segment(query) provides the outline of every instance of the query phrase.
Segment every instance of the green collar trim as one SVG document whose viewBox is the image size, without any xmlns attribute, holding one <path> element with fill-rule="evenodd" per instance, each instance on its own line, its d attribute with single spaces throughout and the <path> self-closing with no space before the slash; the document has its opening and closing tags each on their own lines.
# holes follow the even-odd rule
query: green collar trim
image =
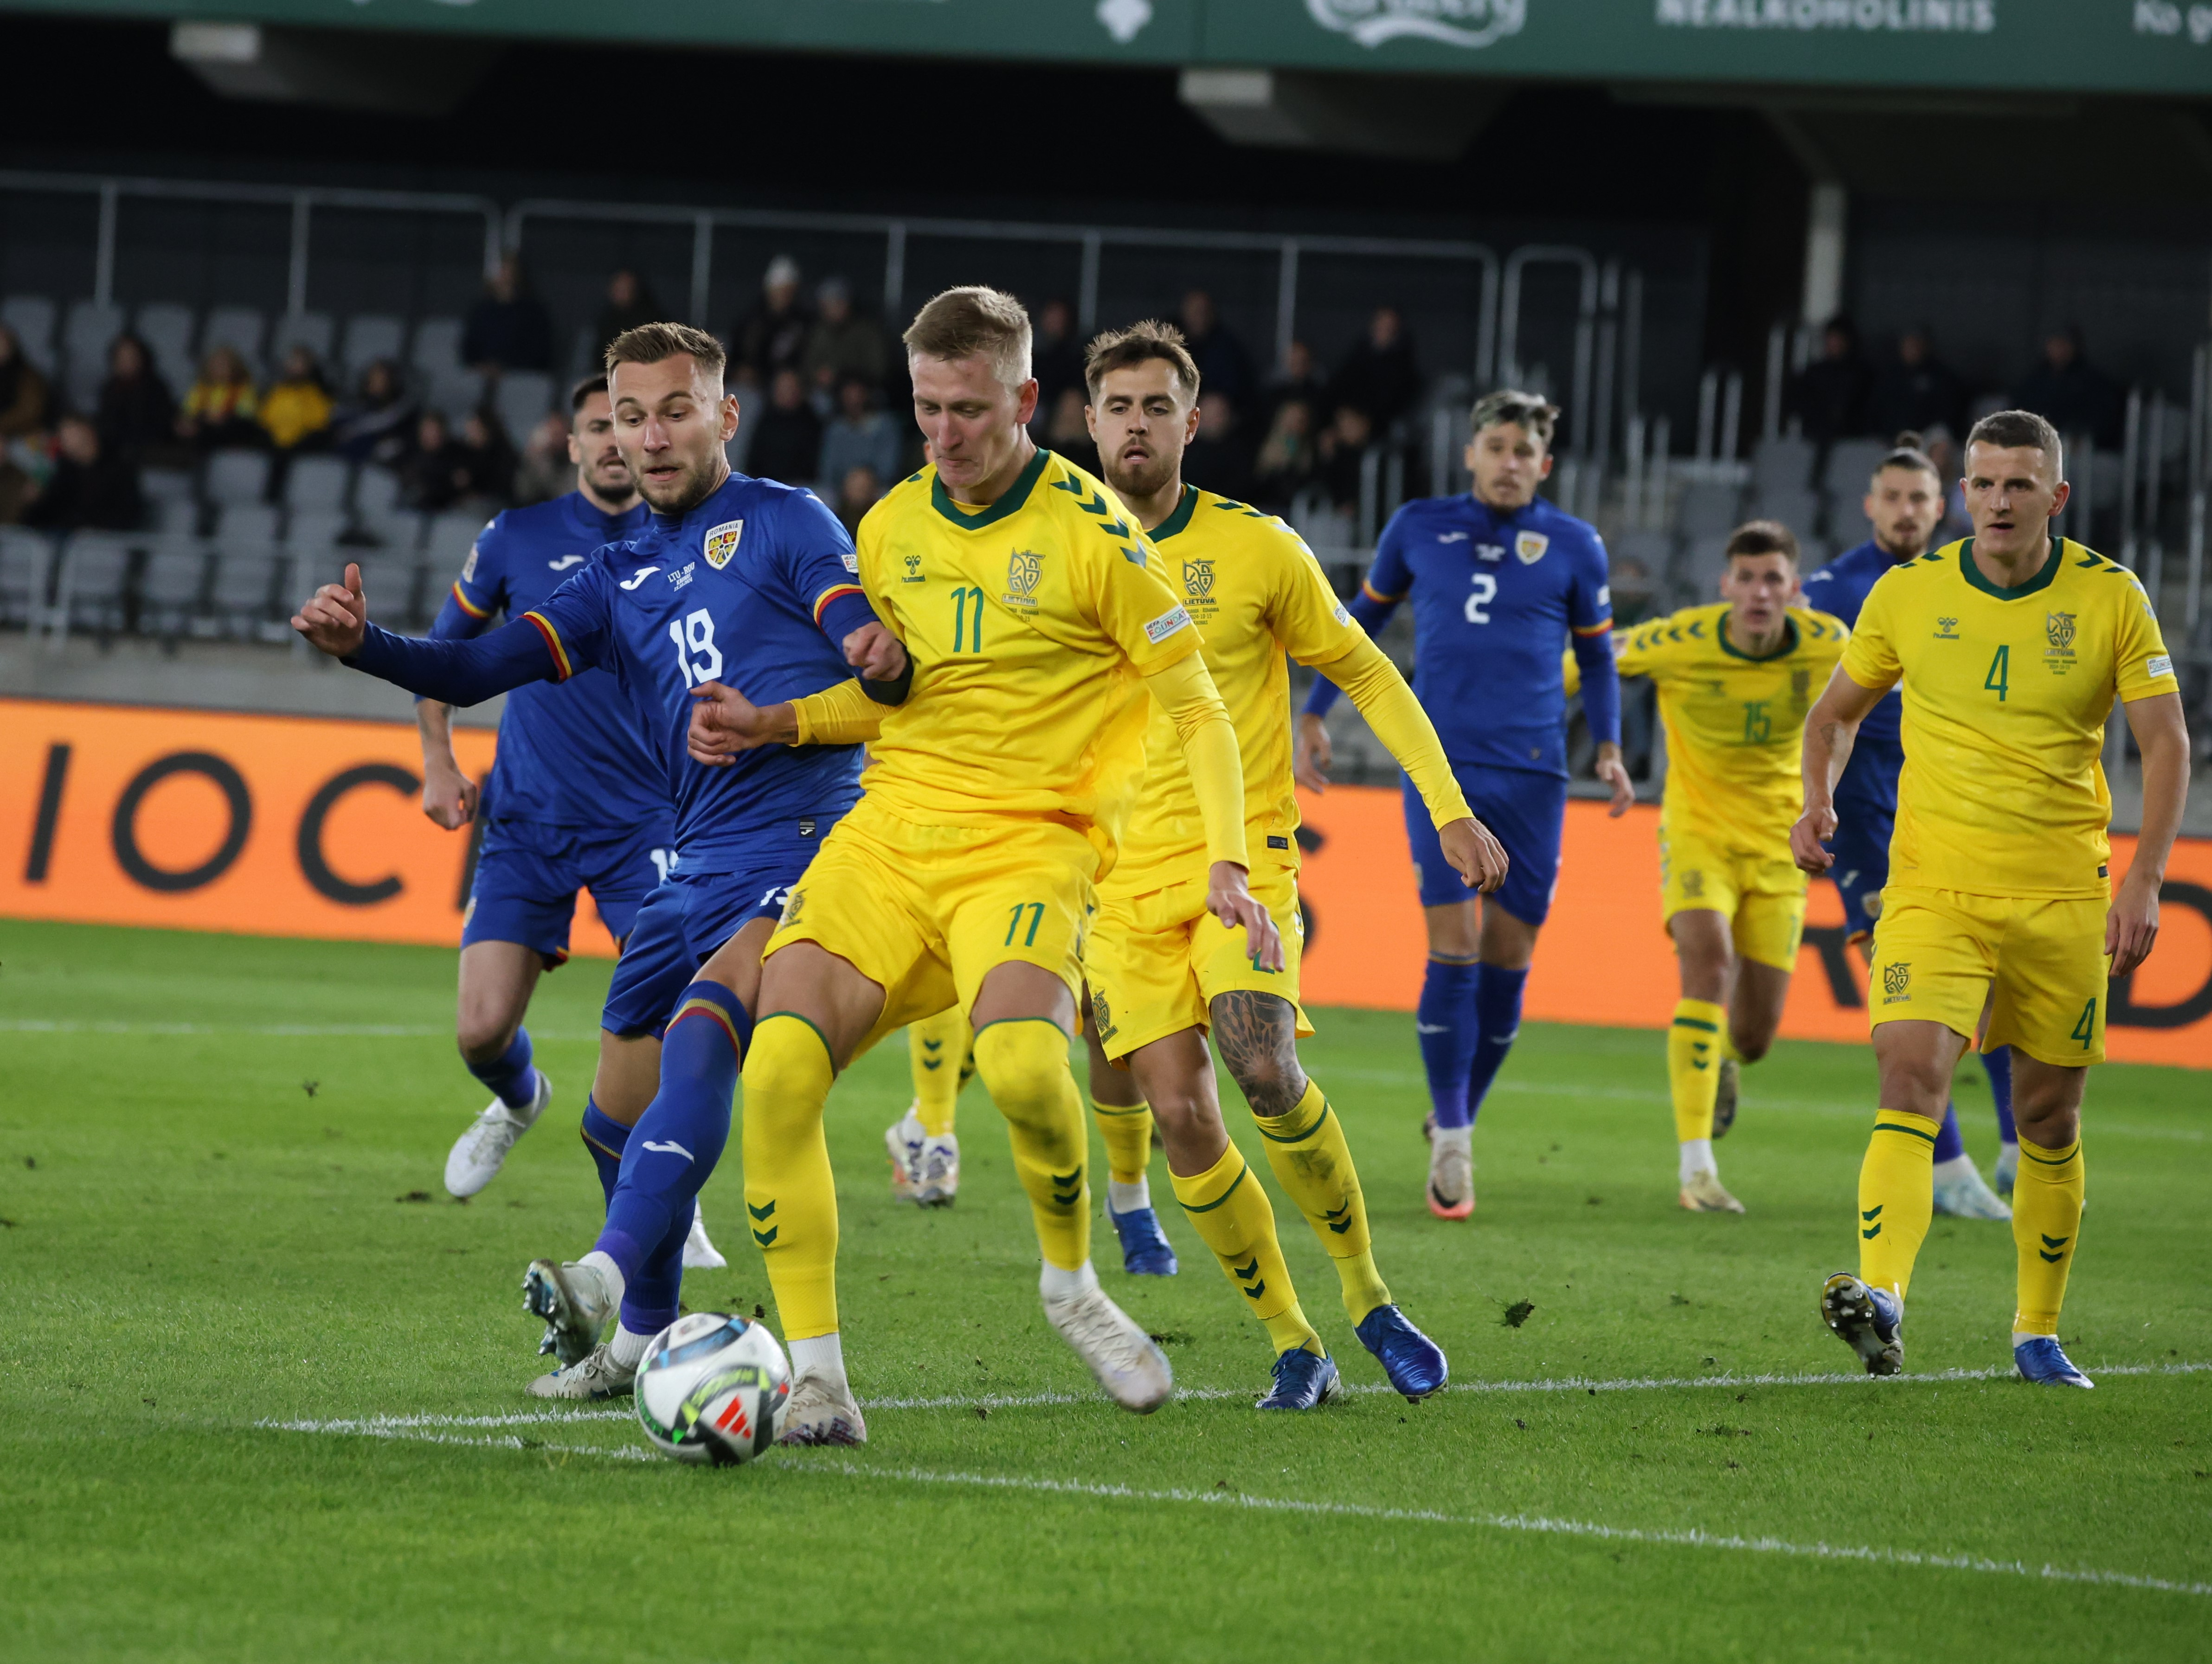
<svg viewBox="0 0 2212 1664">
<path fill-rule="evenodd" d="M 1784 657 L 1796 650 L 1799 644 L 1799 632 L 1796 621 L 1786 615 L 1783 644 L 1771 653 L 1762 654 L 1748 653 L 1736 647 L 1729 639 L 1726 625 L 1733 612 L 1731 609 L 1721 615 L 1716 635 L 1722 650 L 1729 656 L 1751 662 L 1767 662 Z"/>
<path fill-rule="evenodd" d="M 1175 536 L 1187 528 L 1194 514 L 1198 495 L 1195 488 L 1185 483 L 1177 507 L 1149 535 L 1155 544 Z"/>
<path fill-rule="evenodd" d="M 932 475 L 931 504 L 944 519 L 965 530 L 979 530 L 1019 511 L 1024 507 L 1053 454 L 1041 446 L 1013 483 L 997 501 L 972 515 L 960 509 L 948 494 L 939 476 Z"/>
<path fill-rule="evenodd" d="M 1967 538 L 1960 544 L 1960 564 L 1961 573 L 1969 586 L 2000 600 L 2008 601 L 2025 598 L 2048 587 L 2054 581 L 2065 556 L 2064 540 L 2053 535 L 2045 562 L 2036 574 L 2020 586 L 2008 587 L 1994 584 L 1985 577 L 1972 558 L 1974 538 Z"/>
</svg>

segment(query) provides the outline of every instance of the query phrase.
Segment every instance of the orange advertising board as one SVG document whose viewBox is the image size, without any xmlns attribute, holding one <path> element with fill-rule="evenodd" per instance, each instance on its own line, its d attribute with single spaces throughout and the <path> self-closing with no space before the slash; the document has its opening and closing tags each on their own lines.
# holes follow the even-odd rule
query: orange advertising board
<svg viewBox="0 0 2212 1664">
<path fill-rule="evenodd" d="M 327 938 L 458 944 L 471 857 L 470 835 L 442 831 L 421 814 L 418 741 L 410 725 L 0 700 L 0 916 Z M 1560 885 L 1527 989 L 1526 1015 L 1538 1020 L 1661 1029 L 1677 997 L 1674 955 L 1659 924 L 1656 809 L 1640 807 L 1616 823 L 1595 802 L 1569 804 Z M 1395 790 L 1340 787 L 1301 803 L 1317 846 L 1306 855 L 1301 887 L 1312 920 L 1303 978 L 1309 1003 L 1412 1011 L 1418 999 L 1426 946 Z M 2106 1045 L 2113 1058 L 2212 1068 L 2212 841 L 2182 841 L 2169 866 L 2160 939 L 2151 962 L 2113 991 Z M 1857 1042 L 1865 1040 L 1864 960 L 1844 944 L 1840 910 L 1831 884 L 1814 884 L 1807 932 L 1782 1029 L 1788 1035 Z M 493 735 L 465 728 L 454 733 L 461 764 L 480 779 L 492 760 Z M 604 956 L 612 949 L 586 898 L 580 900 L 574 950 Z M 2115 837 L 2115 870 L 2124 871 L 2134 841 Z"/>
</svg>

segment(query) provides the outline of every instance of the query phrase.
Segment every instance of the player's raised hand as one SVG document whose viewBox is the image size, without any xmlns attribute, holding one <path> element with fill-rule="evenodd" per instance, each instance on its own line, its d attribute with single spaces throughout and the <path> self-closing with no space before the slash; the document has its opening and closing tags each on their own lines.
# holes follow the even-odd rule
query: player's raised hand
<svg viewBox="0 0 2212 1664">
<path fill-rule="evenodd" d="M 343 659 L 358 651 L 363 641 L 368 620 L 368 608 L 358 563 L 348 562 L 343 585 L 325 585 L 318 589 L 290 621 L 292 627 L 323 653 Z"/>
<path fill-rule="evenodd" d="M 476 816 L 480 799 L 480 786 L 456 768 L 440 762 L 426 765 L 422 798 L 423 812 L 432 822 L 446 830 L 455 830 L 469 823 Z"/>
<path fill-rule="evenodd" d="M 1448 823 L 1438 833 L 1441 851 L 1468 887 L 1486 895 L 1494 892 L 1502 884 L 1509 872 L 1509 857 L 1486 825 L 1471 817 Z"/>
<path fill-rule="evenodd" d="M 1318 716 L 1303 712 L 1298 714 L 1295 726 L 1293 773 L 1297 784 L 1317 795 L 1324 793 L 1328 784 L 1328 770 L 1333 757 L 1332 743 L 1324 721 Z"/>
<path fill-rule="evenodd" d="M 1245 869 L 1231 862 L 1216 862 L 1211 865 L 1206 907 L 1227 928 L 1243 927 L 1246 932 L 1250 959 L 1261 971 L 1274 972 L 1284 969 L 1285 958 L 1279 933 L 1268 910 L 1249 893 Z"/>
<path fill-rule="evenodd" d="M 728 766 L 740 752 L 775 744 L 793 742 L 798 734 L 791 705 L 785 704 L 763 708 L 754 705 L 740 690 L 711 680 L 692 688 L 693 705 L 687 730 L 687 750 L 694 761 L 713 766 Z"/>
<path fill-rule="evenodd" d="M 847 635 L 842 644 L 846 660 L 863 679 L 878 682 L 896 681 L 906 670 L 908 655 L 897 638 L 879 622 L 872 622 Z"/>
<path fill-rule="evenodd" d="M 2110 974 L 2114 978 L 2126 975 L 2146 961 L 2154 948 L 2160 921 L 2157 883 L 2148 878 L 2138 884 L 2136 871 L 2132 869 L 2119 886 L 2108 911 L 2105 950 L 2111 959 Z"/>
<path fill-rule="evenodd" d="M 1808 806 L 1790 830 L 1790 845 L 1794 861 L 1802 871 L 1816 877 L 1826 873 L 1832 865 L 1835 857 L 1821 845 L 1835 834 L 1838 820 L 1831 805 Z"/>
<path fill-rule="evenodd" d="M 1607 812 L 1610 818 L 1620 818 L 1635 802 L 1634 787 L 1625 764 L 1620 744 L 1607 743 L 1598 745 L 1595 768 L 1596 778 L 1609 786 L 1612 793 Z"/>
</svg>

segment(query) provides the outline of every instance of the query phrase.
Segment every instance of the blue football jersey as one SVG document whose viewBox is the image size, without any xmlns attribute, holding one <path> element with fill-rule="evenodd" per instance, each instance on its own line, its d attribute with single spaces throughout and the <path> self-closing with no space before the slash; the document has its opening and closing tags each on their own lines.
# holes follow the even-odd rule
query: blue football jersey
<svg viewBox="0 0 2212 1664">
<path fill-rule="evenodd" d="M 1595 529 L 1540 498 L 1510 513 L 1492 509 L 1471 494 L 1408 501 L 1386 525 L 1364 587 L 1369 603 L 1389 607 L 1410 598 L 1415 618 L 1415 691 L 1453 762 L 1565 776 L 1565 695 L 1563 664 L 1571 635 L 1604 635 L 1611 622 L 1607 554 Z"/>
<path fill-rule="evenodd" d="M 739 753 L 728 767 L 703 766 L 690 760 L 684 743 L 696 684 L 720 681 L 764 706 L 818 692 L 851 676 L 836 641 L 875 616 L 857 581 L 853 541 L 829 509 L 806 491 L 735 474 L 715 493 L 681 518 L 656 513 L 640 532 L 600 549 L 544 602 L 522 616 L 543 635 L 558 682 L 596 666 L 607 668 L 645 720 L 675 816 L 679 866 L 689 874 L 734 871 L 759 830 L 815 815 L 832 820 L 858 800 L 860 746 L 763 747 Z"/>
<path fill-rule="evenodd" d="M 483 787 L 486 814 L 562 827 L 631 829 L 670 818 L 665 778 L 641 716 L 611 673 L 593 669 L 560 684 L 534 682 L 510 692 L 500 722 L 495 766 Z M 502 512 L 482 530 L 429 634 L 435 639 L 465 639 L 480 634 L 499 613 L 514 619 L 543 603 L 601 546 L 636 533 L 650 518 L 642 504 L 620 514 L 605 514 L 578 491 L 550 501 Z"/>
<path fill-rule="evenodd" d="M 1875 582 L 1887 572 L 1905 563 L 1871 540 L 1842 553 L 1803 580 L 1804 604 L 1842 619 L 1845 623 L 1856 626 L 1862 609 Z M 1901 744 L 1901 692 L 1895 688 L 1885 694 L 1861 724 L 1856 742 L 1894 750 Z"/>
</svg>

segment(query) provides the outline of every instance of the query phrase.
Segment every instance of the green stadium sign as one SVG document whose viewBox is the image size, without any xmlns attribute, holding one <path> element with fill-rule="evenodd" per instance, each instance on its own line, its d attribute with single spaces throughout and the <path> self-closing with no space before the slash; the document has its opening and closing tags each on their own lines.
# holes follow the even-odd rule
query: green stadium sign
<svg viewBox="0 0 2212 1664">
<path fill-rule="evenodd" d="M 1908 87 L 1989 91 L 2212 94 L 2212 4 L 2203 0 L 659 0 L 648 9 L 607 6 L 603 0 L 12 0 L 17 7 L 82 14 L 558 38 L 1125 64 L 1348 70 L 1785 87 Z"/>
</svg>

